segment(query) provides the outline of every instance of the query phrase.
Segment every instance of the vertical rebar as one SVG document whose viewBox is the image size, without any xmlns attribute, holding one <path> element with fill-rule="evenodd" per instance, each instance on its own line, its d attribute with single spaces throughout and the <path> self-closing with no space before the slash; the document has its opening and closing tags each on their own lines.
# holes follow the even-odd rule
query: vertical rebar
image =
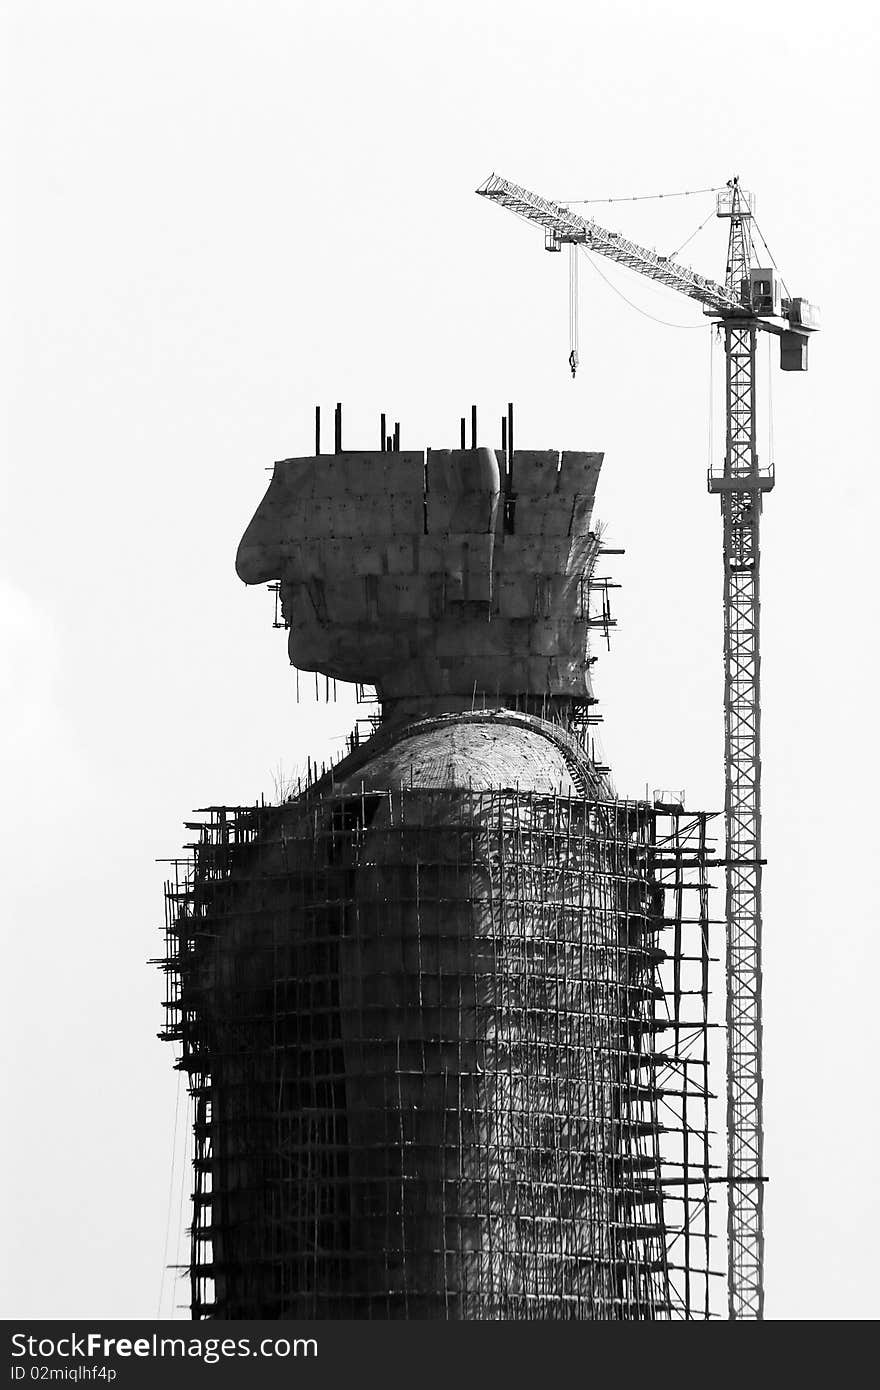
<svg viewBox="0 0 880 1390">
<path fill-rule="evenodd" d="M 513 494 L 514 480 L 513 468 L 514 460 L 514 438 L 513 415 L 513 404 L 509 401 L 507 417 L 507 488 L 508 494 Z"/>
</svg>

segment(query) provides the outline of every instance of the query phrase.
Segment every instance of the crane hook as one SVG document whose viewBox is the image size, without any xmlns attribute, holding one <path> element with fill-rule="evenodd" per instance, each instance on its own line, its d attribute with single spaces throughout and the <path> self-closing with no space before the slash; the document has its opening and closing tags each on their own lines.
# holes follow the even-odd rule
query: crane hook
<svg viewBox="0 0 880 1390">
<path fill-rule="evenodd" d="M 568 361 L 573 379 L 575 378 L 578 364 L 578 355 L 573 347 L 569 355 Z"/>
</svg>

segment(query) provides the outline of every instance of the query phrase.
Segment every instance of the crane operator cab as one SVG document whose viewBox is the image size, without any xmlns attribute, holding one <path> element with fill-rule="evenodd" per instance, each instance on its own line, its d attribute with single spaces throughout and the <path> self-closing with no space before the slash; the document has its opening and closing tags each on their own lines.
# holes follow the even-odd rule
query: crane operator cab
<svg viewBox="0 0 880 1390">
<path fill-rule="evenodd" d="M 749 272 L 750 301 L 753 312 L 757 315 L 779 315 L 781 311 L 781 285 L 775 271 L 771 269 L 753 268 Z"/>
</svg>

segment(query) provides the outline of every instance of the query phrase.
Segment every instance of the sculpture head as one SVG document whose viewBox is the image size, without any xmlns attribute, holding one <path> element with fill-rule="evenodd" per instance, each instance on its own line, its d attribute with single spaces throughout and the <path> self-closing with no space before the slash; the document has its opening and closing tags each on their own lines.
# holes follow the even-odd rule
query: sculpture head
<svg viewBox="0 0 880 1390">
<path fill-rule="evenodd" d="M 343 680 L 372 684 L 383 701 L 471 703 L 475 697 L 536 696 L 589 697 L 586 584 L 596 554 L 596 539 L 589 527 L 601 454 L 516 451 L 516 493 L 505 508 L 498 460 L 492 449 L 414 452 L 352 452 L 280 461 L 264 498 L 240 543 L 236 570 L 245 583 L 279 582 L 292 664 Z"/>
</svg>

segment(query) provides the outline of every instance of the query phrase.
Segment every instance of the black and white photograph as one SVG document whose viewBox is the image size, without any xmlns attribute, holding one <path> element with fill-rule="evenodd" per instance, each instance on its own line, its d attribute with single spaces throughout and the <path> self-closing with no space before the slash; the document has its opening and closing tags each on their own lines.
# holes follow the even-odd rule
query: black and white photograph
<svg viewBox="0 0 880 1390">
<path fill-rule="evenodd" d="M 877 20 L 868 3 L 525 0 L 4 0 L 2 13 L 3 327 L 2 677 L 5 1212 L 2 1303 L 12 1380 L 101 1379 L 126 1384 L 286 1384 L 304 1358 L 353 1378 L 358 1357 L 466 1373 L 473 1343 L 456 1329 L 370 1332 L 365 1323 L 875 1320 L 880 1130 L 874 1077 L 876 916 L 877 480 L 874 289 Z M 581 1358 L 585 1333 L 496 1332 L 484 1346 L 563 1348 Z"/>
</svg>

